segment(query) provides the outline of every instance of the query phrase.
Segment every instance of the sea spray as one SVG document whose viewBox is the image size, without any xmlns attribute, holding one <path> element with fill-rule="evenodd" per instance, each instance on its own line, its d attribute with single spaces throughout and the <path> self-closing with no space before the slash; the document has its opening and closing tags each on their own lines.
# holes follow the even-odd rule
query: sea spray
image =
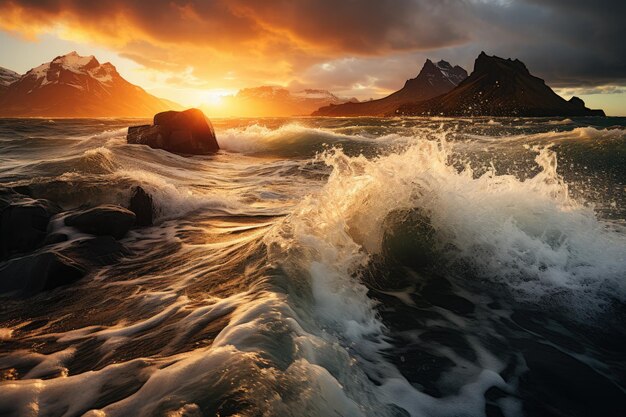
<svg viewBox="0 0 626 417">
<path fill-rule="evenodd" d="M 134 254 L 113 267 L 100 269 L 76 284 L 25 301 L 4 299 L 8 319 L 0 323 L 7 351 L 1 351 L 0 410 L 7 415 L 64 414 L 99 416 L 150 415 L 306 415 L 481 416 L 498 412 L 506 416 L 530 415 L 542 407 L 563 408 L 558 392 L 566 392 L 583 410 L 587 403 L 609 416 L 612 405 L 623 403 L 623 335 L 618 306 L 623 305 L 624 233 L 619 194 L 602 194 L 585 201 L 572 192 L 571 173 L 579 168 L 563 163 L 563 156 L 576 149 L 587 188 L 598 190 L 624 188 L 619 177 L 602 176 L 603 169 L 618 171 L 625 129 L 594 126 L 584 136 L 576 129 L 592 122 L 573 118 L 574 124 L 553 126 L 548 120 L 496 119 L 498 126 L 482 119 L 392 118 L 388 119 L 315 119 L 289 120 L 221 121 L 215 125 L 236 140 L 251 124 L 265 127 L 247 130 L 252 147 L 228 149 L 213 158 L 189 158 L 125 144 L 116 134 L 97 136 L 103 130 L 122 131 L 126 121 L 66 121 L 31 127 L 47 137 L 33 140 L 20 136 L 22 151 L 16 151 L 13 135 L 0 144 L 12 160 L 1 171 L 9 185 L 26 185 L 34 197 L 49 197 L 70 203 L 124 202 L 133 186 L 140 185 L 153 195 L 160 214 L 155 227 L 133 230 L 123 242 Z M 617 202 L 605 212 L 594 210 L 605 198 Z M 521 162 L 510 171 L 501 169 L 500 161 Z"/>
</svg>

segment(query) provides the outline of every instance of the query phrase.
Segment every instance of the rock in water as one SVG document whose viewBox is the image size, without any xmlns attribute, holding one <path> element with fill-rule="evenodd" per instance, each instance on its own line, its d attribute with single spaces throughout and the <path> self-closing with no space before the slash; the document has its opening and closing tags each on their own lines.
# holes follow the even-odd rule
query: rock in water
<svg viewBox="0 0 626 417">
<path fill-rule="evenodd" d="M 189 109 L 181 112 L 169 111 L 155 114 L 153 125 L 132 126 L 128 128 L 127 140 L 128 144 L 141 144 L 175 153 L 188 154 L 209 154 L 216 153 L 219 149 L 212 124 L 199 109 Z"/>
<path fill-rule="evenodd" d="M 47 200 L 39 199 L 41 200 L 24 199 L 23 201 L 9 203 L 2 211 L 0 215 L 0 259 L 12 254 L 29 252 L 41 246 L 46 236 L 47 227 L 51 217 L 60 211 L 60 208 Z"/>
<path fill-rule="evenodd" d="M 84 269 L 75 262 L 68 258 L 58 253 L 50 251 L 14 259 L 1 266 L 0 267 L 0 293 L 17 293 L 24 296 L 32 295 L 41 291 L 48 290 L 75 282 L 83 277 L 85 273 Z"/>
<path fill-rule="evenodd" d="M 142 189 L 144 188 L 137 186 L 134 190 L 133 194 L 130 200 L 129 210 L 136 214 L 136 226 L 144 227 L 145 226 L 150 226 L 153 224 L 154 210 L 153 201 L 151 196 Z"/>
<path fill-rule="evenodd" d="M 119 206 L 111 205 L 102 205 L 69 215 L 64 219 L 67 226 L 74 227 L 82 232 L 100 236 L 112 236 L 117 239 L 122 239 L 135 223 L 135 214 L 131 211 Z"/>
<path fill-rule="evenodd" d="M 126 247 L 111 236 L 98 236 L 74 241 L 69 246 L 53 248 L 45 248 L 37 253 L 10 260 L 0 265 L 0 294 L 9 293 L 20 296 L 29 296 L 61 286 L 71 284 L 81 279 L 90 271 L 96 268 L 117 263 L 124 257 L 132 254 Z"/>
<path fill-rule="evenodd" d="M 116 241 L 112 236 L 97 236 L 99 237 L 90 238 L 74 241 L 68 246 L 57 251 L 62 255 L 73 260 L 84 269 L 88 269 L 117 263 L 123 257 L 132 254 L 122 243 Z"/>
</svg>

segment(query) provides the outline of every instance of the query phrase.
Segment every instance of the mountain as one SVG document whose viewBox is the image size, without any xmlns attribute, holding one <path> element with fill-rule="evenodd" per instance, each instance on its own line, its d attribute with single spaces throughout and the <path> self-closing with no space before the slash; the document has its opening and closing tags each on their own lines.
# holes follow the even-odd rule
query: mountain
<svg viewBox="0 0 626 417">
<path fill-rule="evenodd" d="M 266 117 L 295 116 L 308 115 L 319 107 L 326 106 L 332 103 L 337 104 L 345 103 L 347 100 L 340 98 L 325 90 L 315 89 L 308 89 L 292 92 L 286 88 L 271 86 L 259 86 L 261 87 L 246 88 L 239 91 L 236 95 L 223 97 L 220 104 L 214 108 L 207 106 L 202 106 L 209 115 L 217 116 Z"/>
<path fill-rule="evenodd" d="M 404 104 L 428 99 L 450 91 L 467 77 L 467 72 L 459 66 L 453 66 L 442 60 L 435 64 L 428 58 L 417 77 L 407 80 L 403 88 L 384 98 L 360 103 L 348 103 L 340 105 L 332 105 L 320 108 L 311 115 L 315 116 L 381 116 L 393 111 Z"/>
<path fill-rule="evenodd" d="M 0 67 L 0 94 L 7 90 L 8 86 L 20 78 L 20 74 L 8 69 Z"/>
<path fill-rule="evenodd" d="M 520 116 L 531 117 L 554 116 L 604 116 L 603 110 L 591 110 L 585 107 L 584 102 L 576 96 L 567 101 L 555 93 L 543 80 L 532 75 L 522 61 L 489 56 L 482 52 L 475 61 L 474 70 L 469 77 L 448 93 L 421 102 L 405 104 L 394 111 L 390 111 L 387 115 L 432 115 L 455 116 Z"/>
<path fill-rule="evenodd" d="M 151 116 L 161 111 L 180 108 L 175 103 L 167 102 L 149 94 L 141 88 L 126 81 L 111 63 L 100 64 L 94 56 L 82 57 L 74 51 L 30 70 L 7 87 L 0 97 L 0 116 L 18 117 L 25 116 L 60 117 L 140 117 Z"/>
</svg>

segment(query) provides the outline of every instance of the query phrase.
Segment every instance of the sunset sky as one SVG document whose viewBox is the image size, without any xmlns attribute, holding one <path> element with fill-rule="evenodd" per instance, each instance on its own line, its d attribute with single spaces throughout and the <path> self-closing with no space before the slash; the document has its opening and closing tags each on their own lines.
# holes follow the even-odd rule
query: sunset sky
<svg viewBox="0 0 626 417">
<path fill-rule="evenodd" d="M 103 2 L 70 0 L 0 0 L 0 66 L 22 72 L 75 49 L 80 55 L 94 55 L 102 62 L 111 61 L 125 78 L 154 94 L 189 106 L 217 102 L 220 96 L 235 93 L 241 88 L 265 85 L 279 85 L 295 90 L 306 88 L 323 88 L 343 97 L 376 98 L 400 88 L 406 79 L 416 75 L 426 58 L 447 60 L 471 71 L 474 59 L 481 50 L 498 56 L 518 58 L 566 98 L 579 94 L 591 108 L 604 108 L 609 115 L 626 115 L 626 32 L 623 19 L 626 14 L 626 2 L 622 0 L 587 1 L 583 0 L 448 0 L 436 1 L 414 0 L 302 0 L 298 1 L 192 0 L 115 0 Z"/>
</svg>

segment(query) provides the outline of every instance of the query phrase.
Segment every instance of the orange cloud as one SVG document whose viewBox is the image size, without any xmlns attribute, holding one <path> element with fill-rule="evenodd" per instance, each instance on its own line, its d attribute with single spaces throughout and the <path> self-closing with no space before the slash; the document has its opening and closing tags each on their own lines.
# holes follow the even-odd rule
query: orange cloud
<svg viewBox="0 0 626 417">
<path fill-rule="evenodd" d="M 36 1 L 0 0 L 0 28 L 32 38 L 39 34 L 53 31 L 63 38 L 95 43 L 116 49 L 123 55 L 151 68 L 172 71 L 191 66 L 198 69 L 198 76 L 211 76 L 218 72 L 235 70 L 246 78 L 284 78 L 315 63 L 345 54 L 372 55 L 390 51 L 430 48 L 464 41 L 465 37 L 454 31 L 448 22 L 450 16 L 435 18 L 439 13 L 436 6 L 416 8 L 413 0 L 376 0 L 357 2 L 341 2 L 324 0 L 276 1 L 217 0 L 213 1 L 172 0 L 87 2 L 75 0 L 44 0 Z M 428 15 L 429 19 L 416 19 L 420 14 Z"/>
<path fill-rule="evenodd" d="M 518 57 L 535 69 L 537 74 L 562 85 L 607 83 L 622 84 L 624 79 L 624 43 L 615 42 L 623 33 L 624 0 L 601 0 L 607 7 L 596 7 L 592 2 L 576 2 L 575 7 L 562 0 L 520 0 L 515 2 L 462 0 L 157 0 L 113 0 L 104 2 L 77 0 L 0 0 L 0 28 L 33 39 L 39 34 L 51 32 L 62 38 L 107 47 L 153 71 L 163 72 L 169 78 L 184 73 L 186 82 L 205 83 L 210 88 L 239 88 L 264 84 L 283 85 L 295 84 L 348 90 L 356 85 L 371 87 L 369 91 L 399 88 L 405 79 L 415 75 L 427 54 L 434 59 L 444 58 L 468 67 L 482 48 L 498 55 Z"/>
</svg>

